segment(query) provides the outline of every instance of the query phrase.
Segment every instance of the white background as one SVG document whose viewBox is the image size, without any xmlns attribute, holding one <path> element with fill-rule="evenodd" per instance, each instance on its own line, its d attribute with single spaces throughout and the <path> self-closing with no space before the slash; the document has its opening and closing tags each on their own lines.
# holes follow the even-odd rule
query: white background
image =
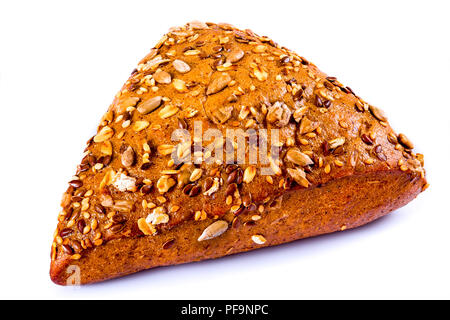
<svg viewBox="0 0 450 320">
<path fill-rule="evenodd" d="M 8 1 L 0 0 L 0 134 L 1 140 L 0 173 L 0 298 L 80 298 L 215 299 L 382 298 L 450 298 L 450 246 L 449 178 L 450 76 L 449 7 L 447 1 L 261 1 L 124 1 L 120 2 L 80 1 Z M 62 193 L 81 158 L 86 140 L 93 134 L 99 120 L 136 64 L 171 26 L 183 24 L 192 20 L 227 22 L 266 35 L 317 64 L 324 71 L 350 86 L 364 99 L 386 111 L 394 128 L 406 134 L 416 145 L 416 151 L 424 153 L 430 188 L 409 205 L 378 221 L 361 228 L 212 261 L 155 269 L 116 280 L 80 288 L 57 287 L 48 278 L 50 246 Z"/>
</svg>

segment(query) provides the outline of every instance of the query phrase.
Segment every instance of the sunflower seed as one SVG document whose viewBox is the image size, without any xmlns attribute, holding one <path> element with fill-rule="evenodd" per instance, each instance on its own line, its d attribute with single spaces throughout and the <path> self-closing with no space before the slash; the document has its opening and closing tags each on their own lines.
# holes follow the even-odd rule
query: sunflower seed
<svg viewBox="0 0 450 320">
<path fill-rule="evenodd" d="M 305 173 L 302 169 L 298 168 L 293 169 L 291 168 L 287 168 L 287 171 L 290 177 L 296 181 L 299 185 L 305 187 L 306 189 L 309 185 L 309 181 L 306 179 L 305 175 Z"/>
<path fill-rule="evenodd" d="M 304 134 L 309 133 L 313 131 L 318 128 L 318 123 L 312 121 L 306 117 L 303 117 L 301 120 L 299 128 L 299 132 L 300 134 Z"/>
<path fill-rule="evenodd" d="M 311 158 L 307 155 L 303 153 L 297 148 L 290 148 L 287 152 L 286 156 L 287 160 L 297 165 L 301 166 L 305 166 L 314 164 L 314 163 Z"/>
<path fill-rule="evenodd" d="M 193 56 L 198 55 L 202 52 L 199 50 L 195 50 L 196 49 L 192 50 L 188 50 L 184 52 L 184 55 L 187 56 Z"/>
<path fill-rule="evenodd" d="M 177 156 L 179 160 L 181 160 L 189 156 L 191 151 L 191 142 L 190 140 L 179 144 L 178 143 L 177 152 Z"/>
<path fill-rule="evenodd" d="M 133 125 L 133 130 L 137 132 L 139 132 L 143 130 L 149 126 L 149 122 L 147 121 L 136 121 Z"/>
<path fill-rule="evenodd" d="M 192 182 L 197 181 L 202 176 L 203 170 L 198 168 L 196 168 L 196 170 L 195 168 L 190 176 L 190 179 L 188 179 Z"/>
<path fill-rule="evenodd" d="M 152 48 L 148 54 L 139 62 L 139 64 L 143 64 L 152 59 L 158 54 L 158 49 L 154 48 Z"/>
<path fill-rule="evenodd" d="M 234 110 L 233 106 L 225 106 L 223 107 L 214 109 L 211 113 L 207 113 L 208 118 L 212 121 L 217 124 L 222 124 L 224 123 L 231 118 L 232 114 L 233 109 Z"/>
<path fill-rule="evenodd" d="M 134 107 L 140 99 L 139 97 L 129 97 L 127 98 L 121 102 L 120 103 L 121 106 L 125 109 L 129 107 Z"/>
<path fill-rule="evenodd" d="M 174 151 L 175 147 L 176 146 L 170 145 L 165 144 L 163 145 L 159 145 L 157 148 L 158 153 L 160 153 L 162 155 L 168 155 L 170 154 Z"/>
<path fill-rule="evenodd" d="M 279 101 L 278 101 L 271 105 L 268 109 L 266 119 L 269 123 L 273 123 L 275 125 L 279 127 L 283 127 L 288 124 L 289 121 L 292 113 L 286 104 L 283 103 Z"/>
<path fill-rule="evenodd" d="M 229 74 L 225 73 L 221 73 L 213 79 L 208 86 L 206 94 L 209 95 L 214 94 L 224 89 L 231 81 L 232 80 Z"/>
<path fill-rule="evenodd" d="M 153 76 L 153 77 L 155 80 L 157 82 L 161 84 L 170 84 L 172 79 L 170 74 L 168 72 L 159 70 L 161 71 L 154 72 L 156 73 Z"/>
<path fill-rule="evenodd" d="M 188 23 L 189 27 L 193 29 L 209 29 L 208 25 L 206 23 L 198 21 L 193 21 Z"/>
<path fill-rule="evenodd" d="M 225 232 L 228 228 L 228 222 L 227 222 L 223 220 L 218 220 L 207 227 L 203 232 L 198 239 L 198 241 L 200 241 L 209 240 L 219 236 Z"/>
<path fill-rule="evenodd" d="M 130 146 L 128 146 L 124 152 L 122 154 L 121 161 L 123 166 L 128 167 L 134 166 L 133 165 L 135 161 L 135 153 L 132 147 Z"/>
<path fill-rule="evenodd" d="M 93 140 L 97 143 L 106 141 L 110 139 L 114 134 L 114 130 L 108 126 L 104 126 L 97 134 L 94 138 Z"/>
<path fill-rule="evenodd" d="M 146 221 L 149 224 L 156 225 L 166 223 L 169 221 L 169 217 L 166 213 L 166 211 L 164 207 L 157 207 L 147 216 Z"/>
<path fill-rule="evenodd" d="M 293 114 L 294 120 L 298 123 L 303 117 L 308 109 L 308 107 L 302 107 L 300 108 L 295 110 Z"/>
<path fill-rule="evenodd" d="M 328 145 L 329 149 L 335 149 L 340 146 L 341 146 L 345 143 L 345 139 L 344 137 L 341 137 L 328 141 Z"/>
<path fill-rule="evenodd" d="M 161 105 L 162 101 L 162 97 L 160 96 L 156 96 L 140 103 L 137 108 L 138 112 L 142 114 L 147 114 L 153 111 Z"/>
<path fill-rule="evenodd" d="M 177 59 L 175 60 L 174 60 L 172 64 L 176 71 L 180 72 L 181 73 L 186 73 L 190 71 L 191 69 L 189 65 L 185 62 L 181 60 Z"/>
<path fill-rule="evenodd" d="M 176 106 L 171 105 L 167 105 L 159 111 L 159 114 L 160 118 L 165 119 L 170 117 L 176 114 L 179 110 Z"/>
<path fill-rule="evenodd" d="M 263 81 L 267 80 L 268 76 L 268 74 L 266 70 L 260 66 L 259 67 L 258 65 L 253 68 L 253 74 L 259 81 Z"/>
<path fill-rule="evenodd" d="M 380 109 L 371 105 L 370 104 L 369 109 L 370 111 L 375 118 L 380 121 L 386 121 L 387 119 L 387 118 L 384 112 Z"/>
<path fill-rule="evenodd" d="M 282 173 L 281 168 L 280 168 L 277 160 L 275 160 L 271 157 L 269 157 L 269 163 L 272 170 L 276 175 L 281 175 Z"/>
<path fill-rule="evenodd" d="M 244 173 L 243 180 L 245 183 L 250 183 L 254 178 L 256 174 L 256 167 L 254 166 L 249 166 L 245 169 Z"/>
<path fill-rule="evenodd" d="M 158 180 L 156 185 L 158 190 L 161 194 L 165 193 L 172 187 L 176 184 L 176 181 L 172 178 L 167 175 L 162 175 Z"/>
<path fill-rule="evenodd" d="M 100 152 L 103 154 L 108 155 L 112 155 L 112 145 L 110 141 L 104 141 L 101 146 L 100 148 Z"/>
<path fill-rule="evenodd" d="M 139 218 L 137 222 L 139 230 L 145 234 L 143 235 L 152 235 L 156 233 L 156 228 L 151 225 L 150 225 L 147 223 L 145 218 Z"/>
<path fill-rule="evenodd" d="M 175 89 L 179 92 L 183 93 L 188 91 L 186 85 L 186 84 L 183 80 L 179 79 L 174 79 L 173 81 L 173 85 Z"/>
<path fill-rule="evenodd" d="M 244 52 L 241 48 L 237 47 L 236 47 L 232 49 L 232 50 L 227 57 L 226 63 L 233 63 L 238 61 L 242 59 L 245 53 Z"/>
<path fill-rule="evenodd" d="M 398 136 L 398 140 L 405 148 L 409 149 L 413 149 L 414 147 L 413 143 L 403 134 L 401 132 Z"/>
<path fill-rule="evenodd" d="M 257 243 L 255 244 L 260 244 L 260 245 L 265 243 L 266 241 L 266 239 L 261 235 L 253 235 L 251 238 L 253 242 Z"/>
</svg>

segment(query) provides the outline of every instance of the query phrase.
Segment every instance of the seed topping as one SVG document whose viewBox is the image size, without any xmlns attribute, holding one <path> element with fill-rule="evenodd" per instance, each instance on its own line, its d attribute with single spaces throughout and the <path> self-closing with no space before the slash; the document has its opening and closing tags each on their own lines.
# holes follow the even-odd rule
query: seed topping
<svg viewBox="0 0 450 320">
<path fill-rule="evenodd" d="M 212 239 L 217 237 L 223 234 L 228 228 L 228 222 L 227 222 L 223 220 L 218 220 L 207 227 L 203 232 L 198 239 L 198 241 L 203 241 Z"/>
<path fill-rule="evenodd" d="M 82 251 L 106 243 L 110 238 L 150 235 L 161 237 L 160 250 L 169 250 L 176 240 L 164 232 L 189 219 L 208 226 L 197 240 L 203 241 L 217 237 L 228 230 L 229 219 L 235 231 L 255 229 L 266 218 L 266 214 L 280 206 L 281 202 L 272 198 L 276 189 L 278 200 L 289 189 L 308 188 L 347 173 L 348 169 L 393 168 L 392 161 L 401 171 L 418 170 L 423 178 L 423 156 L 412 152 L 414 145 L 403 133 L 398 135 L 391 130 L 383 111 L 363 101 L 348 87 L 342 84 L 334 77 L 324 77 L 310 62 L 264 37 L 259 37 L 249 30 L 239 31 L 229 25 L 194 22 L 183 28 L 174 28 L 158 42 L 148 55 L 140 62 L 101 120 L 97 134 L 88 141 L 82 160 L 63 197 L 51 254 L 54 261 L 62 255 L 80 260 Z M 224 152 L 238 157 L 239 142 L 220 139 L 212 147 L 206 146 L 194 137 L 171 145 L 169 133 L 178 128 L 194 132 L 196 120 L 202 120 L 205 128 L 224 131 L 230 128 L 243 129 L 247 151 L 261 148 L 253 142 L 261 133 L 260 129 L 279 129 L 280 139 L 270 144 L 266 151 L 271 175 L 258 178 L 256 173 L 263 170 L 259 163 L 226 164 L 213 148 L 219 145 L 231 145 Z M 264 236 L 255 233 L 250 239 L 260 246 L 267 242 Z M 220 202 L 227 208 L 220 213 L 213 208 Z M 255 190 L 263 190 L 265 194 L 261 200 Z M 204 32 L 217 33 L 209 39 Z M 335 121 L 330 126 L 323 119 Z M 194 163 L 188 161 L 192 152 Z"/>
<path fill-rule="evenodd" d="M 302 153 L 299 149 L 294 147 L 289 149 L 286 155 L 287 160 L 297 165 L 301 166 L 305 166 L 314 164 L 314 163 L 310 157 L 304 153 Z"/>
<path fill-rule="evenodd" d="M 260 245 L 264 244 L 266 241 L 266 239 L 261 235 L 254 235 L 251 237 L 253 242 Z"/>
<path fill-rule="evenodd" d="M 153 111 L 161 105 L 162 101 L 163 101 L 161 96 L 158 96 L 151 98 L 140 103 L 137 108 L 138 112 L 142 114 L 147 114 Z"/>
<path fill-rule="evenodd" d="M 122 154 L 122 165 L 126 167 L 132 167 L 135 162 L 135 153 L 132 147 L 130 146 L 128 146 L 124 152 Z"/>
<path fill-rule="evenodd" d="M 173 66 L 175 69 L 177 71 L 184 74 L 185 73 L 189 72 L 191 69 L 189 65 L 185 62 L 182 60 L 177 59 L 173 61 Z"/>
<path fill-rule="evenodd" d="M 164 71 L 157 71 L 153 76 L 153 77 L 155 80 L 157 82 L 161 84 L 170 84 L 172 80 L 171 76 L 168 72 Z"/>
<path fill-rule="evenodd" d="M 229 85 L 232 79 L 228 73 L 221 73 L 215 77 L 210 83 L 207 89 L 206 95 L 211 95 L 219 92 Z"/>
</svg>

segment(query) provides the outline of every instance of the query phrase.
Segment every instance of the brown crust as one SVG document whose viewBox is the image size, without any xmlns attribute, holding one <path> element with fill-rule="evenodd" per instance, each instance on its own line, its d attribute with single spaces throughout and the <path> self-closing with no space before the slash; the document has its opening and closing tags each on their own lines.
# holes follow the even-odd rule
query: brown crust
<svg viewBox="0 0 450 320">
<path fill-rule="evenodd" d="M 81 270 L 81 283 L 95 282 L 154 267 L 213 258 L 358 226 L 371 221 L 409 202 L 426 186 L 423 156 L 412 153 L 413 144 L 403 134 L 397 135 L 389 125 L 382 111 L 366 103 L 335 79 L 326 75 L 305 59 L 248 30 L 242 31 L 227 25 L 192 23 L 185 27 L 173 29 L 140 63 L 115 99 L 103 118 L 96 136 L 88 142 L 84 157 L 63 198 L 61 212 L 52 248 L 51 278 L 56 283 L 65 285 L 68 265 L 78 265 Z M 170 166 L 170 156 L 164 152 L 172 144 L 171 135 L 176 128 L 185 128 L 193 135 L 194 121 L 201 122 L 203 129 L 214 128 L 225 134 L 227 129 L 280 130 L 280 162 L 271 165 L 275 172 L 270 176 L 261 174 L 262 164 L 223 165 L 202 163 L 198 165 Z M 197 241 L 202 232 L 215 221 L 228 221 L 229 226 L 225 233 L 211 240 Z M 153 210 L 160 221 L 145 219 Z"/>
<path fill-rule="evenodd" d="M 249 216 L 239 216 L 240 222 L 221 238 L 212 239 L 207 243 L 198 241 L 191 235 L 199 235 L 208 224 L 208 221 L 191 221 L 185 224 L 183 230 L 174 229 L 159 237 L 141 237 L 134 239 L 120 239 L 112 241 L 91 251 L 80 261 L 65 260 L 64 267 L 58 264 L 52 264 L 51 277 L 55 283 L 65 284 L 69 274 L 65 273 L 65 267 L 71 263 L 80 266 L 82 284 L 105 280 L 155 267 L 215 258 L 268 246 L 276 245 L 308 237 L 354 228 L 372 221 L 408 203 L 422 190 L 423 181 L 416 176 L 398 171 L 366 174 L 361 174 L 332 181 L 320 187 L 316 187 L 288 193 L 283 202 L 283 210 L 274 209 L 269 214 L 264 224 L 258 223 L 250 226 L 244 222 L 251 221 Z M 252 234 L 264 234 L 267 240 L 265 244 L 256 246 L 251 240 Z M 174 238 L 178 239 L 170 249 L 161 249 L 166 242 Z"/>
</svg>

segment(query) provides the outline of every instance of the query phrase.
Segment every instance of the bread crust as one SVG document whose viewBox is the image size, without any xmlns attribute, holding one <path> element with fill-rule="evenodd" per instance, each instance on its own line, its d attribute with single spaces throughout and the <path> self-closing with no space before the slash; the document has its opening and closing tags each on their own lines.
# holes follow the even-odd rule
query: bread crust
<svg viewBox="0 0 450 320">
<path fill-rule="evenodd" d="M 423 181 L 416 176 L 399 171 L 377 173 L 359 174 L 331 181 L 324 185 L 287 193 L 282 203 L 283 209 L 273 208 L 264 224 L 248 224 L 249 217 L 239 217 L 233 228 L 222 238 L 213 239 L 207 243 L 198 241 L 193 235 L 201 234 L 202 230 L 208 226 L 209 221 L 188 221 L 185 225 L 181 234 L 179 229 L 172 229 L 161 237 L 140 237 L 132 239 L 119 239 L 111 241 L 103 246 L 97 247 L 88 253 L 81 263 L 74 263 L 80 267 L 81 283 L 88 283 L 101 281 L 147 269 L 156 267 L 215 258 L 256 249 L 285 243 L 300 239 L 354 228 L 368 223 L 381 217 L 406 204 L 416 197 L 422 191 Z M 55 283 L 64 285 L 71 273 L 65 273 L 66 267 L 75 262 L 67 259 L 59 265 L 52 263 L 51 278 Z M 251 239 L 252 234 L 264 234 L 267 242 L 257 247 Z M 165 243 L 174 238 L 181 239 L 168 250 L 151 251 L 152 248 L 162 248 Z"/>
<path fill-rule="evenodd" d="M 403 134 L 397 135 L 389 125 L 383 112 L 359 98 L 351 89 L 320 71 L 312 63 L 266 38 L 225 24 L 206 24 L 195 22 L 184 27 L 172 29 L 139 64 L 114 100 L 99 126 L 97 135 L 89 141 L 82 161 L 62 200 L 62 210 L 52 246 L 50 276 L 55 283 L 65 285 L 71 274 L 69 266 L 79 266 L 81 284 L 96 282 L 155 267 L 214 258 L 355 227 L 368 223 L 404 205 L 416 197 L 427 186 L 422 155 L 412 152 L 413 145 Z M 195 120 L 204 130 L 213 129 L 227 137 L 228 129 L 255 130 L 259 136 L 261 129 L 280 133 L 279 162 L 249 164 L 249 147 L 245 148 L 246 162 L 242 164 L 207 163 L 171 165 L 169 150 L 175 145 L 170 136 L 179 127 L 194 135 Z M 263 174 L 262 168 L 269 166 L 273 171 L 271 175 Z"/>
</svg>

